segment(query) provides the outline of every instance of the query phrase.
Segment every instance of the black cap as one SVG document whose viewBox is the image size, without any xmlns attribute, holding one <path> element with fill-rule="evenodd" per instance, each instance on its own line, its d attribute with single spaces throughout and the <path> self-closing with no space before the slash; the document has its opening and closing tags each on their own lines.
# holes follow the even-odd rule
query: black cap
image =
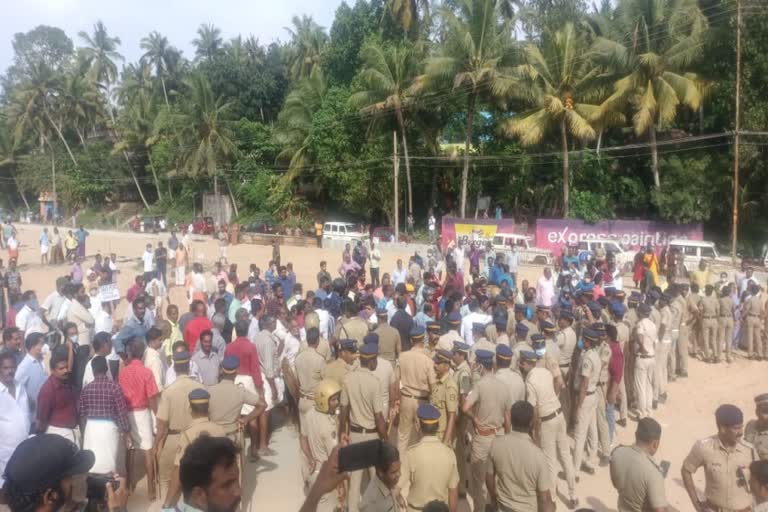
<svg viewBox="0 0 768 512">
<path fill-rule="evenodd" d="M 18 445 L 7 464 L 4 477 L 6 481 L 6 486 L 10 486 L 22 493 L 28 494 L 38 492 L 54 486 L 63 478 L 74 475 L 87 473 L 93 466 L 95 462 L 95 454 L 89 450 L 80 450 L 75 444 L 61 436 L 54 434 L 41 434 L 27 439 Z"/>
</svg>

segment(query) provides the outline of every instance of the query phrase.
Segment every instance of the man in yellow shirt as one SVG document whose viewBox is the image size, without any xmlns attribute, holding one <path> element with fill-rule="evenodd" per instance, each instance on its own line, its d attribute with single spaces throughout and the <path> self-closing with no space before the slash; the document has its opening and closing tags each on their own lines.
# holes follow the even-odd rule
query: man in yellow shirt
<svg viewBox="0 0 768 512">
<path fill-rule="evenodd" d="M 705 260 L 701 260 L 699 264 L 699 269 L 695 271 L 690 272 L 690 283 L 698 285 L 700 290 L 704 290 L 706 286 L 711 283 L 711 277 L 710 272 L 707 268 L 707 264 Z"/>
</svg>

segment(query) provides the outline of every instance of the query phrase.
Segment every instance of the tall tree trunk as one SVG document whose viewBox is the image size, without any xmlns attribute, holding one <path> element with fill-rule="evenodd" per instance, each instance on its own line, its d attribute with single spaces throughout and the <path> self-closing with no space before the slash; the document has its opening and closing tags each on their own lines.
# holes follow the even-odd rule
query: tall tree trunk
<svg viewBox="0 0 768 512">
<path fill-rule="evenodd" d="M 166 106 L 170 105 L 169 104 L 166 87 L 165 83 L 164 78 L 161 77 L 161 82 L 164 95 L 164 98 Z"/>
<path fill-rule="evenodd" d="M 602 142 L 603 131 L 602 127 L 599 131 L 597 142 L 596 151 L 598 157 L 599 159 Z"/>
<path fill-rule="evenodd" d="M 85 147 L 86 147 L 86 143 L 82 130 L 76 127 L 76 131 L 79 138 L 82 146 Z"/>
<path fill-rule="evenodd" d="M 652 123 L 649 128 L 649 135 L 651 151 L 651 171 L 653 176 L 654 186 L 656 189 L 660 189 L 660 182 L 658 160 L 658 153 L 656 137 L 656 126 Z"/>
<path fill-rule="evenodd" d="M 59 138 L 64 145 L 73 163 L 78 168 L 78 164 L 71 150 L 71 149 L 63 135 L 58 125 L 54 121 L 51 117 L 47 110 L 48 109 L 44 109 L 45 116 L 56 132 Z"/>
<path fill-rule="evenodd" d="M 15 173 L 15 169 L 12 170 L 14 177 L 13 175 L 14 182 L 17 188 L 17 190 L 26 207 L 26 210 L 30 210 L 30 206 L 23 192 L 22 191 L 20 185 L 19 187 L 18 179 Z"/>
<path fill-rule="evenodd" d="M 51 147 L 52 178 L 52 191 L 53 201 L 54 219 L 55 221 L 58 208 L 57 188 L 56 183 L 55 153 Z"/>
<path fill-rule="evenodd" d="M 215 172 L 214 177 L 214 195 L 216 207 L 215 218 L 215 222 L 217 226 L 221 226 L 221 216 L 220 199 L 219 192 L 218 175 L 217 171 L 213 171 Z"/>
<path fill-rule="evenodd" d="M 466 204 L 468 183 L 470 148 L 473 130 L 473 123 L 475 112 L 476 94 L 473 90 L 468 99 L 465 149 L 464 162 L 462 176 L 462 184 L 460 204 L 460 212 L 463 219 L 466 215 Z"/>
<path fill-rule="evenodd" d="M 150 207 L 144 195 L 134 170 L 132 163 L 129 158 L 126 151 L 122 151 L 124 158 L 128 164 L 131 175 L 133 180 L 135 184 L 141 199 L 146 208 L 149 209 Z"/>
<path fill-rule="evenodd" d="M 156 189 L 158 200 L 162 200 L 162 196 L 156 170 L 153 163 L 150 151 L 147 152 L 149 165 L 153 175 L 153 179 Z"/>
<path fill-rule="evenodd" d="M 235 198 L 230 185 L 229 180 L 225 177 L 224 179 L 227 189 L 230 200 L 231 200 L 234 216 L 237 217 L 239 216 L 239 212 Z"/>
<path fill-rule="evenodd" d="M 401 107 L 400 107 L 399 102 L 396 108 L 396 113 L 399 126 L 401 133 L 401 139 L 403 144 L 403 148 L 405 160 L 407 189 L 408 195 L 408 215 L 412 215 L 413 211 L 412 185 L 411 176 L 409 156 L 404 123 Z"/>
<path fill-rule="evenodd" d="M 567 132 L 565 116 L 562 117 L 560 124 L 561 136 L 562 140 L 563 162 L 563 217 L 567 218 L 569 214 L 569 156 Z"/>
</svg>

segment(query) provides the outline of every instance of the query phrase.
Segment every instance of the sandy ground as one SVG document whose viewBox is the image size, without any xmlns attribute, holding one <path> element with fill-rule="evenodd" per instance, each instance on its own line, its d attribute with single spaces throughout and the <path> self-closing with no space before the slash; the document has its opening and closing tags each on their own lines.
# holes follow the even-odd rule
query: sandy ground
<svg viewBox="0 0 768 512">
<path fill-rule="evenodd" d="M 737 356 L 733 364 L 714 366 L 692 360 L 689 364 L 689 377 L 669 384 L 669 400 L 656 411 L 656 417 L 664 429 L 657 459 L 671 461 L 671 467 L 666 487 L 668 500 L 672 506 L 681 511 L 693 510 L 680 478 L 681 464 L 695 440 L 715 433 L 714 409 L 722 403 L 732 403 L 743 409 L 747 420 L 754 416 L 753 396 L 768 391 L 765 381 L 767 362 L 753 362 Z M 266 509 L 297 510 L 303 501 L 300 477 L 298 435 L 291 426 L 280 426 L 271 437 L 271 447 L 278 452 L 277 456 L 247 466 L 245 472 L 244 501 L 249 504 L 248 510 Z M 147 242 L 167 241 L 167 233 L 160 236 L 92 230 L 87 243 L 88 267 L 97 251 L 103 254 L 116 253 L 120 262 L 119 286 L 123 294 L 140 269 L 139 258 Z M 21 245 L 20 261 L 24 288 L 37 290 L 40 303 L 53 288 L 55 278 L 69 272 L 66 266 L 40 267 L 37 243 L 40 226 L 18 225 Z M 341 251 L 336 250 L 285 246 L 281 248 L 282 262 L 293 262 L 299 283 L 314 287 L 320 260 L 327 259 L 329 269 L 333 274 L 341 259 Z M 607 468 L 600 468 L 593 477 L 582 473 L 577 489 L 581 505 L 599 511 L 616 510 L 616 493 L 611 484 Z M 249 263 L 257 263 L 263 272 L 272 253 L 269 246 L 240 245 L 228 247 L 230 262 L 238 263 L 240 276 L 246 275 Z M 195 260 L 210 264 L 218 255 L 216 244 L 211 238 L 196 237 L 193 246 Z M 145 486 L 142 482 L 128 505 L 130 510 L 146 510 Z M 382 273 L 393 269 L 397 258 L 409 256 L 404 253 L 383 253 Z M 631 421 L 625 429 L 618 427 L 618 443 L 632 443 L 635 425 Z M 520 277 L 534 282 L 542 270 L 538 267 L 528 266 L 522 269 Z M 171 289 L 171 300 L 185 309 L 187 304 L 181 289 Z M 703 491 L 703 475 L 701 470 L 696 479 L 699 490 Z M 559 481 L 560 493 L 567 491 L 564 481 Z M 159 502 L 148 509 L 159 510 Z M 468 503 L 462 502 L 462 508 L 468 511 Z M 565 505 L 559 503 L 560 511 Z"/>
</svg>

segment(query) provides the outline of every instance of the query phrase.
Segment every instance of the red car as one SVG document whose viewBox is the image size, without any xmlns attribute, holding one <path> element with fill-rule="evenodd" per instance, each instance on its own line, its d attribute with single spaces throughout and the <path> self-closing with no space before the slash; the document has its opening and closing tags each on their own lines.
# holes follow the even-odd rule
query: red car
<svg viewBox="0 0 768 512">
<path fill-rule="evenodd" d="M 215 233 L 215 226 L 213 217 L 196 217 L 192 223 L 192 230 L 193 234 L 212 235 Z M 189 224 L 183 224 L 179 224 L 179 230 L 182 234 L 188 231 Z"/>
<path fill-rule="evenodd" d="M 378 227 L 374 227 L 371 231 L 371 238 L 377 237 L 381 242 L 389 242 L 394 239 L 394 229 L 388 226 L 380 226 Z M 399 242 L 403 243 L 407 243 L 410 241 L 410 237 L 402 231 L 399 234 Z"/>
</svg>

